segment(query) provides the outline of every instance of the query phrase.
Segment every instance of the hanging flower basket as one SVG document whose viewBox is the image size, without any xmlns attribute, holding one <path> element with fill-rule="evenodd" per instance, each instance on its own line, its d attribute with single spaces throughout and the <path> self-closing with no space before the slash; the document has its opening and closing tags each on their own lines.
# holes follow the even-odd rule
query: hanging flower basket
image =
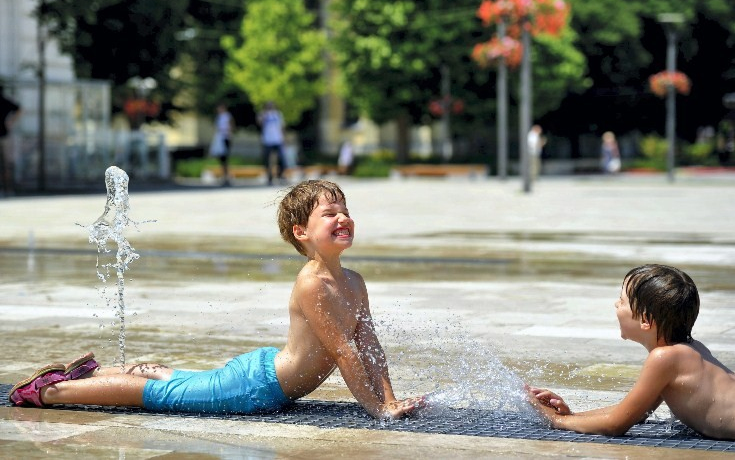
<svg viewBox="0 0 735 460">
<path fill-rule="evenodd" d="M 451 113 L 456 114 L 462 113 L 464 110 L 464 101 L 460 99 L 454 99 L 450 97 L 444 97 L 446 98 L 432 100 L 429 104 L 429 112 L 434 116 L 439 117 L 444 114 L 447 108 Z"/>
<path fill-rule="evenodd" d="M 494 1 L 490 0 L 483 0 L 477 11 L 477 16 L 481 19 L 484 26 L 486 27 L 503 19 L 510 19 L 517 13 L 516 2 L 509 0 L 498 0 Z"/>
<path fill-rule="evenodd" d="M 569 7 L 566 2 L 559 0 L 535 0 L 536 10 L 534 17 L 534 25 L 532 29 L 532 33 L 542 33 L 554 36 L 558 36 L 566 24 L 569 16 Z"/>
<path fill-rule="evenodd" d="M 513 38 L 505 36 L 502 40 L 495 37 L 487 42 L 476 44 L 472 52 L 472 57 L 481 67 L 496 66 L 502 57 L 504 58 L 507 66 L 512 69 L 519 66 L 523 55 L 523 48 L 520 42 Z"/>
<path fill-rule="evenodd" d="M 677 71 L 670 72 L 668 71 L 662 71 L 650 76 L 649 79 L 649 85 L 652 92 L 659 97 L 665 97 L 670 87 L 680 94 L 685 95 L 689 94 L 691 87 L 691 83 L 688 77 L 684 73 Z"/>
<path fill-rule="evenodd" d="M 129 98 L 124 102 L 123 109 L 131 125 L 131 129 L 138 129 L 147 120 L 156 117 L 160 111 L 160 105 L 156 102 L 141 98 Z"/>
<path fill-rule="evenodd" d="M 483 0 L 476 13 L 485 27 L 503 20 L 509 25 L 508 34 L 516 38 L 521 34 L 519 24 L 527 20 L 529 28 L 532 34 L 543 33 L 558 36 L 567 22 L 569 14 L 569 7 L 565 1 L 561 0 Z"/>
</svg>

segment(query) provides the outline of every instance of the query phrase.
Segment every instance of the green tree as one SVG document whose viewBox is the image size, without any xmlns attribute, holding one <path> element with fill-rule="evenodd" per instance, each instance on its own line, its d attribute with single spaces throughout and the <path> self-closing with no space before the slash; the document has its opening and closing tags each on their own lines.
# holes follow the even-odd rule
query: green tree
<svg viewBox="0 0 735 460">
<path fill-rule="evenodd" d="M 663 13 L 681 13 L 684 20 L 679 29 L 677 51 L 677 67 L 689 76 L 692 82 L 692 90 L 689 96 L 679 97 L 677 131 L 684 138 L 693 139 L 699 126 L 716 125 L 728 112 L 721 102 L 724 93 L 735 91 L 735 43 L 732 38 L 735 34 L 735 4 L 727 0 L 634 0 L 623 2 L 612 0 L 569 0 L 572 6 L 572 28 L 578 33 L 578 46 L 588 61 L 588 78 L 591 83 L 588 89 L 567 95 L 559 109 L 548 114 L 542 123 L 556 134 L 568 136 L 612 130 L 620 134 L 632 131 L 647 132 L 662 132 L 664 124 L 664 104 L 647 88 L 647 77 L 664 69 L 666 57 L 666 35 L 657 15 Z M 573 155 L 584 155 L 573 141 Z"/>
<path fill-rule="evenodd" d="M 36 12 L 40 20 L 48 26 L 50 35 L 58 39 L 62 50 L 72 55 L 77 77 L 110 80 L 113 85 L 113 104 L 119 108 L 130 91 L 128 81 L 133 77 L 154 79 L 158 85 L 151 96 L 160 101 L 165 109 L 193 108 L 211 113 L 218 99 L 230 90 L 223 83 L 223 63 L 226 56 L 218 43 L 222 34 L 236 31 L 243 14 L 242 0 L 185 0 L 173 2 L 159 2 L 144 0 L 95 0 L 82 4 L 75 0 L 44 0 L 39 2 Z"/>
<path fill-rule="evenodd" d="M 453 89 L 460 87 L 471 78 L 468 72 L 468 38 L 475 34 L 476 24 L 474 17 L 475 1 L 458 0 L 450 5 L 440 0 L 401 1 L 335 0 L 332 5 L 335 12 L 333 48 L 344 79 L 346 99 L 361 113 L 380 123 L 397 120 L 398 160 L 404 163 L 408 155 L 408 130 L 411 124 L 427 118 L 429 101 L 440 96 L 441 66 L 446 64 L 451 70 Z"/>
<path fill-rule="evenodd" d="M 476 0 L 459 0 L 449 3 L 439 0 L 335 0 L 333 4 L 338 18 L 334 25 L 335 35 L 332 45 L 336 51 L 345 82 L 346 98 L 364 114 L 379 123 L 397 119 L 399 162 L 407 158 L 409 124 L 427 122 L 429 102 L 440 97 L 441 90 L 441 66 L 450 68 L 452 96 L 465 100 L 465 113 L 456 117 L 455 132 L 468 134 L 488 130 L 495 115 L 494 86 L 494 73 L 492 69 L 480 69 L 469 57 L 475 43 L 488 39 L 493 30 L 483 28 L 475 14 L 480 2 Z M 585 57 L 574 48 L 575 35 L 571 31 L 556 41 L 539 37 L 535 47 L 536 75 L 537 113 L 544 113 L 557 107 L 569 87 L 584 87 Z"/>
<path fill-rule="evenodd" d="M 315 16 L 306 10 L 303 0 L 255 0 L 249 2 L 242 23 L 241 34 L 243 41 L 239 44 L 234 36 L 223 37 L 222 44 L 229 57 L 225 70 L 228 80 L 244 91 L 257 107 L 268 101 L 274 101 L 283 113 L 286 123 L 297 123 L 305 111 L 315 106 L 319 95 L 323 93 L 322 73 L 324 69 L 324 51 L 325 39 L 323 33 L 315 28 Z"/>
</svg>

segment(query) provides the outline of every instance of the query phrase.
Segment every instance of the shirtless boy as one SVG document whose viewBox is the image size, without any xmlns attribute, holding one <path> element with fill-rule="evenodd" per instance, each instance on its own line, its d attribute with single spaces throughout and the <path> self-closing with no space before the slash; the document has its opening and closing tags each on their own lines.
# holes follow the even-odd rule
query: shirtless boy
<svg viewBox="0 0 735 460">
<path fill-rule="evenodd" d="M 636 341 L 646 348 L 649 354 L 643 365 L 639 378 L 631 390 L 619 404 L 574 414 L 561 397 L 547 390 L 530 388 L 531 402 L 553 427 L 587 433 L 617 436 L 625 433 L 632 425 L 643 420 L 664 401 L 675 417 L 691 428 L 705 436 L 720 439 L 735 440 L 735 376 L 732 371 L 712 356 L 711 352 L 700 342 L 692 339 L 691 331 L 699 312 L 699 298 L 696 286 L 687 274 L 675 268 L 661 265 L 646 265 L 632 269 L 624 278 L 620 298 L 615 304 L 622 338 Z"/>
<path fill-rule="evenodd" d="M 66 365 L 57 363 L 46 366 L 12 388 L 10 398 L 17 405 L 31 404 L 40 407 L 57 404 L 81 404 L 142 407 L 152 410 L 209 413 L 249 413 L 278 410 L 313 391 L 337 368 L 357 401 L 372 417 L 384 419 L 398 418 L 423 405 L 423 397 L 396 400 L 390 380 L 385 355 L 374 330 L 365 283 L 359 274 L 341 266 L 339 255 L 353 243 L 355 224 L 348 211 L 344 194 L 336 184 L 320 180 L 309 180 L 292 187 L 282 200 L 278 210 L 278 222 L 281 236 L 308 259 L 298 276 L 289 301 L 290 324 L 286 346 L 281 350 L 267 347 L 233 358 L 224 368 L 201 372 L 175 370 L 158 364 L 129 365 L 124 368 L 100 368 L 89 353 Z"/>
</svg>

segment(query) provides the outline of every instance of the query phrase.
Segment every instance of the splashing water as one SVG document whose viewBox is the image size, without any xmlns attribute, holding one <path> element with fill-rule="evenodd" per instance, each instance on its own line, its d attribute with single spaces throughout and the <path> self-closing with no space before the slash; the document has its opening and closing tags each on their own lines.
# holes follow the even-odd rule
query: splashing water
<svg viewBox="0 0 735 460">
<path fill-rule="evenodd" d="M 413 375 L 406 380 L 413 380 L 413 388 L 408 394 L 426 393 L 427 407 L 419 413 L 439 417 L 451 414 L 457 408 L 473 409 L 479 418 L 487 411 L 513 413 L 515 420 L 534 425 L 547 424 L 529 403 L 524 381 L 514 372 L 502 363 L 491 346 L 479 342 L 462 333 L 460 325 L 432 325 L 426 320 L 421 328 L 413 326 L 411 330 L 398 330 L 389 325 L 387 330 L 381 331 L 379 335 L 391 336 L 407 350 L 388 366 L 393 369 L 395 364 L 402 368 L 411 368 Z M 386 323 L 378 323 L 381 330 L 386 327 Z"/>
<path fill-rule="evenodd" d="M 139 258 L 139 256 L 123 234 L 123 230 L 132 223 L 137 228 L 138 223 L 131 220 L 128 216 L 130 210 L 128 192 L 129 177 L 125 171 L 112 165 L 105 171 L 105 181 L 107 192 L 107 198 L 103 214 L 91 225 L 86 227 L 89 234 L 89 242 L 96 244 L 98 252 L 96 269 L 98 278 L 105 284 L 110 275 L 110 267 L 115 269 L 117 281 L 116 305 L 115 314 L 119 322 L 118 348 L 120 353 L 118 361 L 122 368 L 125 364 L 125 340 L 126 334 L 125 325 L 124 274 L 130 263 Z M 115 262 L 100 265 L 99 254 L 104 253 L 109 253 L 108 241 L 114 242 L 117 247 Z"/>
<path fill-rule="evenodd" d="M 429 411 L 440 414 L 453 408 L 462 407 L 484 411 L 512 412 L 519 419 L 535 423 L 541 422 L 541 418 L 528 402 L 524 382 L 518 375 L 504 365 L 489 346 L 484 346 L 469 339 L 464 339 L 456 345 L 461 351 L 453 362 L 438 364 L 428 371 L 443 375 L 445 384 L 428 394 L 426 400 Z"/>
</svg>

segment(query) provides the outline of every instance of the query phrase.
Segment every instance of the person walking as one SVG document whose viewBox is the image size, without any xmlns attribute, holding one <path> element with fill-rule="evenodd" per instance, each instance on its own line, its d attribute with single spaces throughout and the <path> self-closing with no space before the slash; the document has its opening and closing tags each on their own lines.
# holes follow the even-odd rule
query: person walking
<svg viewBox="0 0 735 460">
<path fill-rule="evenodd" d="M 272 185 L 273 181 L 273 174 L 271 164 L 271 153 L 275 152 L 277 156 L 277 180 L 282 181 L 285 167 L 284 148 L 284 121 L 283 116 L 276 106 L 274 102 L 270 101 L 265 104 L 264 109 L 258 116 L 258 123 L 261 127 L 262 131 L 261 136 L 263 164 L 266 169 L 268 180 L 268 185 Z"/>
<path fill-rule="evenodd" d="M 15 193 L 14 178 L 14 163 L 12 151 L 6 147 L 7 138 L 14 124 L 20 116 L 21 110 L 20 105 L 4 96 L 4 88 L 0 84 L 0 180 L 2 180 L 4 196 L 11 196 Z"/>
<path fill-rule="evenodd" d="M 530 167 L 530 176 L 532 181 L 535 181 L 541 172 L 541 156 L 543 147 L 545 143 L 545 139 L 542 135 L 543 130 L 540 125 L 537 124 L 532 126 L 532 127 L 528 134 L 527 138 Z"/>
<path fill-rule="evenodd" d="M 228 186 L 229 182 L 228 161 L 230 153 L 232 132 L 234 128 L 234 121 L 232 116 L 224 103 L 220 103 L 217 107 L 217 115 L 215 121 L 215 132 L 210 149 L 210 155 L 219 159 L 222 168 L 223 180 L 223 186 Z"/>
<path fill-rule="evenodd" d="M 612 131 L 607 131 L 602 135 L 601 155 L 602 169 L 604 173 L 610 173 L 610 174 L 619 172 L 621 168 L 621 162 L 619 150 L 615 135 Z"/>
</svg>

